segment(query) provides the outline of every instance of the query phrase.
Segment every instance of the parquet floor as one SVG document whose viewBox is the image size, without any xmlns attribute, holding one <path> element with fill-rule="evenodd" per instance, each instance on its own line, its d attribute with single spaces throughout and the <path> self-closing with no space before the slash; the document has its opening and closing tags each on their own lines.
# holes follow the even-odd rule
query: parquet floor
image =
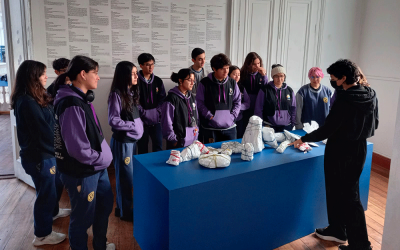
<svg viewBox="0 0 400 250">
<path fill-rule="evenodd" d="M 12 177 L 14 176 L 12 148 L 11 134 L 10 115 L 0 115 L 0 160 L 1 158 L 0 165 L 0 178 L 7 178 Z"/>
<path fill-rule="evenodd" d="M 1 179 L 0 184 L 0 249 L 19 250 L 41 249 L 50 250 L 66 250 L 69 248 L 67 240 L 60 244 L 53 246 L 47 246 L 36 248 L 31 245 L 33 238 L 33 206 L 35 199 L 35 190 L 17 179 Z M 388 170 L 382 168 L 373 164 L 371 176 L 369 200 L 366 215 L 369 237 L 374 250 L 381 250 L 381 245 L 384 221 L 388 181 Z M 118 250 L 141 250 L 133 236 L 133 232 L 132 223 L 122 221 L 118 219 L 112 214 L 109 219 L 108 240 L 115 243 Z M 310 250 L 337 249 L 337 244 L 321 240 L 312 234 L 280 247 L 276 250 Z M 68 229 L 69 217 L 56 220 L 53 225 L 53 230 L 58 232 L 67 233 Z M 69 199 L 65 190 L 60 202 L 61 207 L 69 207 Z M 113 169 L 110 169 L 109 174 L 112 187 L 115 187 L 115 174 Z M 89 240 L 91 243 L 91 229 L 89 229 Z"/>
</svg>

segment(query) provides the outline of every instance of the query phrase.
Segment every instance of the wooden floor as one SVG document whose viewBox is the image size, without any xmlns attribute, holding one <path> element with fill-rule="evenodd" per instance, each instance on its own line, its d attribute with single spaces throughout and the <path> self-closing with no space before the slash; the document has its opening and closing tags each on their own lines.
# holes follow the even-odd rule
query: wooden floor
<svg viewBox="0 0 400 250">
<path fill-rule="evenodd" d="M 33 207 L 35 199 L 35 190 L 17 179 L 1 179 L 0 184 L 0 249 L 18 250 L 41 249 L 64 250 L 68 250 L 68 240 L 54 246 L 46 246 L 38 248 L 33 247 L 31 243 L 33 239 Z M 374 250 L 380 250 L 383 230 L 388 181 L 388 170 L 382 168 L 373 164 L 371 176 L 368 210 L 366 212 L 366 218 L 368 229 L 368 234 Z M 112 214 L 109 220 L 108 241 L 116 244 L 117 249 L 122 250 L 127 250 L 131 249 L 136 250 L 141 249 L 133 237 L 133 232 L 132 223 L 121 221 Z M 292 250 L 337 249 L 337 244 L 321 240 L 312 234 L 280 247 L 276 249 L 281 250 Z M 67 234 L 68 229 L 69 217 L 56 220 L 53 225 L 53 230 Z M 65 190 L 60 202 L 60 207 L 65 208 L 69 207 L 69 200 Z M 115 197 L 115 174 L 113 169 L 110 169 L 109 174 Z M 91 229 L 89 229 L 89 242 L 92 240 Z M 90 245 L 89 249 L 93 249 Z"/>
<path fill-rule="evenodd" d="M 11 135 L 10 115 L 0 115 L 0 160 L 1 158 L 0 165 L 0 178 L 14 176 L 13 161 L 13 157 Z"/>
</svg>

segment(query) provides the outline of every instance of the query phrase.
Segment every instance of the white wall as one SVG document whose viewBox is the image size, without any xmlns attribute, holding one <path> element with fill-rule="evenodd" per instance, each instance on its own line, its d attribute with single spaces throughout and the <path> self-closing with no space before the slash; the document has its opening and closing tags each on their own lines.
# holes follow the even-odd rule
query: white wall
<svg viewBox="0 0 400 250">
<path fill-rule="evenodd" d="M 364 12 L 364 0 L 327 0 L 326 3 L 324 23 L 323 34 L 323 41 L 321 57 L 321 64 L 320 66 L 325 75 L 322 81 L 323 84 L 330 87 L 329 79 L 329 75 L 326 75 L 326 69 L 333 63 L 339 59 L 349 59 L 358 62 L 359 48 L 361 40 L 361 30 Z"/>
<path fill-rule="evenodd" d="M 393 140 L 395 126 L 397 105 L 399 96 L 400 84 L 400 20 L 399 16 L 400 8 L 400 1 L 396 0 L 389 0 L 379 1 L 367 0 L 366 9 L 362 32 L 362 40 L 360 48 L 359 61 L 358 63 L 367 77 L 368 81 L 377 93 L 379 101 L 379 111 L 380 119 L 379 128 L 376 132 L 376 135 L 369 140 L 374 143 L 374 151 L 389 158 L 392 158 Z"/>
</svg>

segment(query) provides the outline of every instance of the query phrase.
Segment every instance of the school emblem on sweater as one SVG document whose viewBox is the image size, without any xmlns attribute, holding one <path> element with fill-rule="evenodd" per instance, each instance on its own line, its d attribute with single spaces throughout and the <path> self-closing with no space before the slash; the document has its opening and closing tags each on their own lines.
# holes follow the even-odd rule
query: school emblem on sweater
<svg viewBox="0 0 400 250">
<path fill-rule="evenodd" d="M 289 93 L 286 97 L 288 101 L 289 100 L 291 99 Z"/>
<path fill-rule="evenodd" d="M 323 98 L 324 103 L 328 103 L 328 98 L 326 97 Z"/>
<path fill-rule="evenodd" d="M 54 175 L 56 172 L 55 166 L 54 165 L 51 169 L 50 167 L 50 173 Z"/>
<path fill-rule="evenodd" d="M 233 95 L 233 90 L 234 89 L 230 88 L 229 95 Z"/>
<path fill-rule="evenodd" d="M 93 201 L 94 197 L 94 191 L 91 191 L 93 192 L 89 193 L 88 197 L 88 201 L 91 202 Z"/>
<path fill-rule="evenodd" d="M 126 157 L 124 161 L 127 166 L 130 162 L 130 157 Z"/>
<path fill-rule="evenodd" d="M 158 87 L 156 87 L 156 93 L 158 93 L 159 89 L 158 91 Z"/>
</svg>

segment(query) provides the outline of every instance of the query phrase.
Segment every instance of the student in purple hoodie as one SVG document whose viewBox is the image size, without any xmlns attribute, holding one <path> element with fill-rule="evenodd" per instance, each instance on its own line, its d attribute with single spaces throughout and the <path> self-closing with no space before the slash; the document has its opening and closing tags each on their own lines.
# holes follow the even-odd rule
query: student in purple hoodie
<svg viewBox="0 0 400 250">
<path fill-rule="evenodd" d="M 116 172 L 116 201 L 117 205 L 115 209 L 115 216 L 120 217 L 121 220 L 129 221 L 133 221 L 133 198 L 132 194 L 133 186 L 133 169 L 132 156 L 136 154 L 136 142 L 143 136 L 143 124 L 140 118 L 138 109 L 139 99 L 139 92 L 137 84 L 137 67 L 131 62 L 124 61 L 117 63 L 112 83 L 108 101 L 108 122 L 112 129 L 113 133 L 110 145 L 113 155 L 113 161 Z"/>
<path fill-rule="evenodd" d="M 57 94 L 54 101 L 56 122 L 54 136 L 55 154 L 57 161 L 57 169 L 61 174 L 61 179 L 68 192 L 72 209 L 69 227 L 69 242 L 72 250 L 87 249 L 88 234 L 87 229 L 93 225 L 93 249 L 115 249 L 114 243 L 107 243 L 107 236 L 108 218 L 113 208 L 113 195 L 107 170 L 112 160 L 112 152 L 104 138 L 100 124 L 93 105 L 94 95 L 92 90 L 97 88 L 98 78 L 98 63 L 87 57 L 77 55 L 71 61 L 66 72 L 57 77 L 55 84 Z M 65 84 L 67 76 L 72 83 L 71 87 Z"/>
<path fill-rule="evenodd" d="M 236 128 L 237 130 L 237 138 L 242 138 L 244 134 L 246 127 L 244 123 L 243 115 L 244 111 L 248 110 L 250 107 L 250 98 L 246 90 L 242 84 L 241 86 L 240 77 L 240 69 L 236 66 L 233 65 L 229 67 L 229 77 L 235 80 L 239 87 L 239 88 L 241 95 L 241 106 L 239 114 L 235 121 L 237 126 Z"/>
<path fill-rule="evenodd" d="M 141 118 L 144 124 L 144 130 L 142 138 L 137 143 L 139 154 L 148 153 L 149 135 L 152 141 L 152 152 L 162 151 L 162 134 L 160 122 L 161 112 L 161 107 L 166 95 L 163 81 L 153 73 L 155 61 L 154 57 L 148 53 L 143 53 L 139 55 L 138 60 L 141 70 L 138 75 L 138 82 L 140 97 L 140 106 L 138 106 Z"/>
<path fill-rule="evenodd" d="M 229 58 L 224 54 L 221 53 L 213 57 L 210 62 L 213 73 L 202 79 L 198 87 L 196 98 L 201 121 L 201 125 L 204 129 L 204 142 L 208 143 L 236 139 L 237 137 L 236 126 L 235 121 L 239 114 L 241 103 L 241 97 L 239 88 L 235 80 L 228 77 L 230 62 Z"/>
<path fill-rule="evenodd" d="M 263 61 L 261 57 L 255 52 L 250 52 L 246 57 L 242 67 L 241 66 L 240 74 L 241 78 L 240 81 L 240 85 L 244 87 L 246 91 L 250 98 L 250 108 L 243 112 L 243 117 L 242 122 L 245 129 L 249 121 L 250 117 L 254 115 L 255 105 L 256 99 L 259 92 L 268 82 L 268 78 L 266 74 L 266 70 L 263 66 Z"/>
<path fill-rule="evenodd" d="M 284 130 L 292 130 L 294 125 L 296 124 L 296 99 L 293 90 L 285 83 L 286 75 L 285 68 L 279 64 L 273 64 L 271 73 L 273 80 L 268 83 L 258 94 L 255 106 L 255 114 L 264 120 L 264 123 L 275 129 L 276 132 L 281 132 Z"/>
<path fill-rule="evenodd" d="M 188 67 L 180 70 L 178 73 L 172 73 L 171 80 L 179 85 L 169 91 L 165 101 L 162 106 L 162 111 L 161 122 L 163 130 L 163 136 L 167 141 L 167 149 L 172 149 L 181 147 L 185 147 L 192 144 L 198 138 L 198 115 L 195 98 L 191 92 L 193 88 L 195 80 L 195 76 Z"/>
</svg>

